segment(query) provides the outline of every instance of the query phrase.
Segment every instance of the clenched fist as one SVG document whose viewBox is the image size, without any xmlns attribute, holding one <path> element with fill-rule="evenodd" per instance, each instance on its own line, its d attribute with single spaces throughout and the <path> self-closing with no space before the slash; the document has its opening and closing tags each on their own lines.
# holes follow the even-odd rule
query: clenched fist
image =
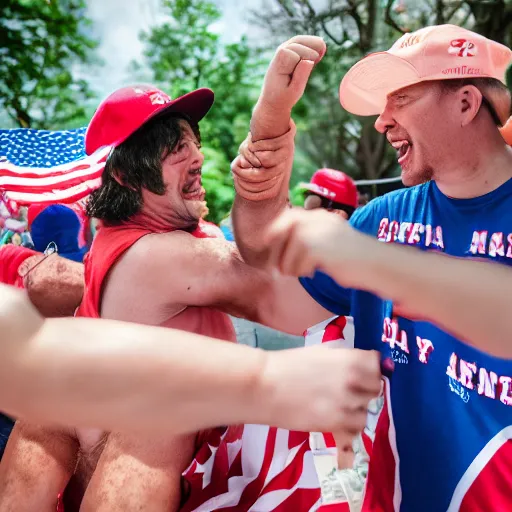
<svg viewBox="0 0 512 512">
<path fill-rule="evenodd" d="M 369 402 L 380 394 L 381 382 L 380 360 L 378 352 L 353 349 L 334 349 L 318 346 L 301 349 L 285 350 L 270 354 L 261 382 L 267 398 L 272 418 L 280 417 L 280 423 L 292 429 L 304 431 L 332 432 L 335 438 L 338 450 L 346 456 L 339 459 L 345 459 L 344 466 L 351 466 L 352 439 L 365 428 L 367 417 L 367 409 Z"/>
<path fill-rule="evenodd" d="M 297 276 L 312 276 L 316 270 L 321 270 L 331 275 L 343 286 L 357 286 L 357 277 L 354 271 L 362 268 L 365 258 L 374 247 L 372 239 L 354 230 L 345 219 L 321 209 L 309 211 L 298 209 L 292 209 L 280 215 L 277 219 L 269 228 L 266 235 L 266 245 L 270 253 L 269 266 L 276 268 L 283 274 Z"/>
<path fill-rule="evenodd" d="M 314 65 L 320 61 L 326 52 L 325 42 L 320 37 L 303 35 L 299 35 L 292 38 L 279 46 L 267 71 L 260 100 L 266 103 L 269 107 L 284 110 L 291 110 L 303 94 Z"/>
</svg>

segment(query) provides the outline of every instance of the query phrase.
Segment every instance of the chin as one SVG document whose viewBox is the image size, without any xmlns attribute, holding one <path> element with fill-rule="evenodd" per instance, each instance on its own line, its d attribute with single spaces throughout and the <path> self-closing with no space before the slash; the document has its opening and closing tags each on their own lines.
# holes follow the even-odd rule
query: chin
<svg viewBox="0 0 512 512">
<path fill-rule="evenodd" d="M 194 200 L 196 201 L 190 201 L 187 209 L 190 215 L 194 217 L 197 220 L 204 219 L 208 215 L 209 211 L 206 201 Z"/>
<path fill-rule="evenodd" d="M 404 186 L 409 187 L 419 185 L 427 182 L 432 179 L 432 171 L 429 169 L 419 171 L 407 170 L 402 169 L 401 178 Z"/>
</svg>

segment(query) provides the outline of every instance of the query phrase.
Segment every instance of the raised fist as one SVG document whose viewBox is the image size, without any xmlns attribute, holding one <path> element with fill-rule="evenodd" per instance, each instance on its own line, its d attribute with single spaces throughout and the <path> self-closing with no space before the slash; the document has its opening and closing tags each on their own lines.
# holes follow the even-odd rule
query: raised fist
<svg viewBox="0 0 512 512">
<path fill-rule="evenodd" d="M 321 209 L 307 211 L 300 209 L 292 209 L 280 215 L 277 219 L 268 229 L 266 236 L 266 245 L 270 253 L 269 266 L 276 267 L 283 275 L 302 276 L 311 276 L 317 270 L 321 270 L 331 275 L 335 274 L 337 282 L 344 286 L 353 286 L 359 284 L 352 282 L 354 277 L 353 272 L 356 266 L 361 266 L 366 252 L 373 247 L 371 239 L 352 228 L 346 220 L 339 216 Z"/>
<path fill-rule="evenodd" d="M 300 35 L 292 38 L 279 46 L 271 62 L 266 74 L 260 100 L 270 107 L 285 110 L 291 110 L 303 94 L 314 65 L 322 59 L 326 51 L 326 46 L 322 38 L 315 36 Z"/>
</svg>

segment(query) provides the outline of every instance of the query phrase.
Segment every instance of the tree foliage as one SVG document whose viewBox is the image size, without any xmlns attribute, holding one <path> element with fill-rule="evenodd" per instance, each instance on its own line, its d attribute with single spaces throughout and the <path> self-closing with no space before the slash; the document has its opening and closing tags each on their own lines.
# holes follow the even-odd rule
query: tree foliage
<svg viewBox="0 0 512 512">
<path fill-rule="evenodd" d="M 91 94 L 87 81 L 76 77 L 72 67 L 78 63 L 90 63 L 97 43 L 90 37 L 90 22 L 85 15 L 86 0 L 3 0 L 0 19 L 0 104 L 16 126 L 40 128 L 70 127 L 85 122 L 84 102 Z"/>
<path fill-rule="evenodd" d="M 163 23 L 140 35 L 145 45 L 146 64 L 151 68 L 154 81 L 174 98 L 199 87 L 209 87 L 215 92 L 215 105 L 201 124 L 202 142 L 206 158 L 203 173 L 210 213 L 209 219 L 217 223 L 229 210 L 234 196 L 229 163 L 236 155 L 239 144 L 247 134 L 252 108 L 256 100 L 263 73 L 257 52 L 251 48 L 244 37 L 239 43 L 224 45 L 212 26 L 221 19 L 221 13 L 212 0 L 164 0 L 163 5 L 167 20 Z"/>
</svg>

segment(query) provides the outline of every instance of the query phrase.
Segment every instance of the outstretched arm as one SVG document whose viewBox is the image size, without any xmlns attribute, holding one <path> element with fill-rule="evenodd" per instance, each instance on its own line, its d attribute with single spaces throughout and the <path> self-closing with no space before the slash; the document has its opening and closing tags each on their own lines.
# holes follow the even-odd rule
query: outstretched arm
<svg viewBox="0 0 512 512">
<path fill-rule="evenodd" d="M 361 287 L 394 301 L 396 310 L 403 316 L 414 319 L 422 319 L 433 322 L 481 350 L 494 356 L 512 359 L 512 343 L 510 336 L 512 329 L 512 270 L 500 264 L 449 257 L 441 254 L 419 252 L 413 248 L 375 242 L 376 246 L 365 271 L 360 273 Z"/>
<path fill-rule="evenodd" d="M 130 432 L 145 431 L 176 433 L 196 431 L 212 426 L 245 423 L 269 424 L 297 430 L 338 431 L 347 433 L 347 438 L 364 426 L 365 417 L 352 414 L 354 410 L 364 411 L 368 402 L 380 390 L 380 370 L 377 356 L 356 350 L 334 351 L 320 347 L 282 351 L 271 353 L 175 330 L 99 319 L 71 318 L 43 319 L 29 302 L 24 292 L 0 284 L 0 344 L 2 355 L 0 359 L 0 408 L 8 413 L 35 421 L 97 427 L 112 431 Z"/>
<path fill-rule="evenodd" d="M 431 321 L 481 350 L 498 357 L 512 358 L 512 343 L 509 336 L 512 331 L 512 308 L 511 304 L 512 270 L 502 265 L 486 262 L 456 258 L 430 252 L 423 252 L 411 247 L 380 242 L 356 231 L 343 220 L 324 211 L 296 211 L 285 214 L 270 228 L 267 243 L 271 251 L 271 262 L 285 274 L 294 276 L 311 275 L 317 268 L 327 273 L 341 285 L 369 291 L 394 302 L 394 307 L 400 315 L 410 318 Z"/>
</svg>

